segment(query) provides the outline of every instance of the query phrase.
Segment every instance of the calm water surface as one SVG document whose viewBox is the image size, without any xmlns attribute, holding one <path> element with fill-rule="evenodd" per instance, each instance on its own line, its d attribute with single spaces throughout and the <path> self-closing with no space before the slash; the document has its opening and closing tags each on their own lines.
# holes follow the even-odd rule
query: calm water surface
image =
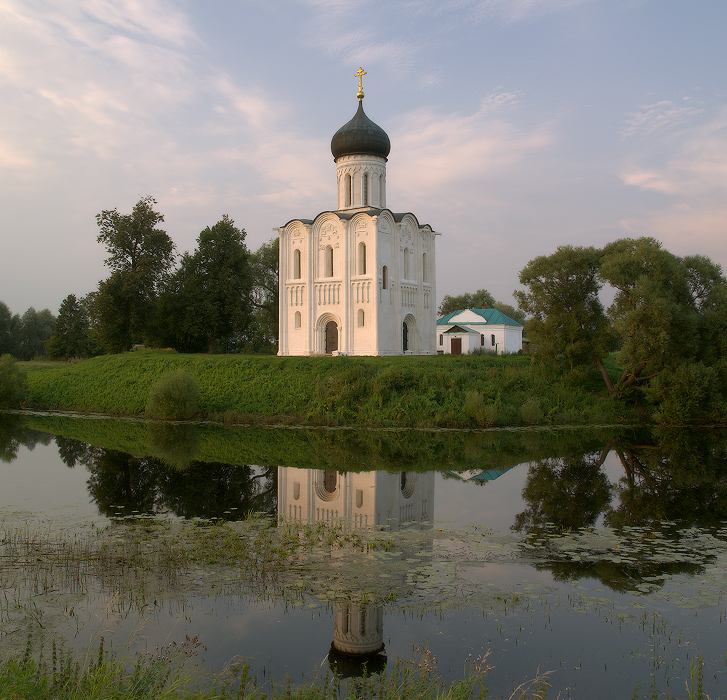
<svg viewBox="0 0 727 700">
<path fill-rule="evenodd" d="M 390 597 L 360 606 L 357 580 L 386 565 L 386 553 L 315 563 L 323 578 L 339 580 L 336 596 L 327 595 L 319 579 L 282 595 L 280 585 L 263 591 L 221 579 L 213 588 L 214 573 L 193 570 L 149 600 L 127 599 L 100 577 L 86 581 L 82 596 L 75 591 L 73 615 L 48 612 L 46 627 L 80 649 L 101 634 L 116 647 L 147 650 L 197 635 L 203 665 L 217 672 L 235 657 L 245 658 L 261 681 L 309 682 L 333 663 L 344 675 L 360 674 L 362 657 L 375 669 L 417 656 L 417 649 L 430 649 L 445 680 L 461 678 L 466 659 L 489 653 L 491 695 L 507 697 L 515 686 L 540 672 L 550 671 L 551 697 L 602 698 L 649 697 L 652 690 L 682 698 L 690 669 L 703 665 L 704 690 L 712 699 L 727 693 L 727 611 L 724 595 L 727 584 L 727 439 L 719 432 L 630 433 L 621 431 L 405 434 L 275 430 L 226 431 L 184 425 L 165 435 L 143 423 L 4 416 L 0 425 L 0 524 L 6 530 L 20 524 L 45 532 L 77 532 L 99 527 L 128 528 L 142 513 L 173 521 L 192 518 L 234 520 L 254 510 L 281 521 L 342 523 L 345 532 L 379 530 L 396 542 Z M 7 653 L 24 645 L 28 628 L 10 606 L 0 607 L 0 649 Z M 337 653 L 332 643 L 353 646 L 378 635 L 384 648 L 376 655 L 358 657 Z M 38 606 L 64 593 L 59 589 L 37 595 Z M 206 586 L 194 586 L 195 577 L 206 577 Z"/>
</svg>

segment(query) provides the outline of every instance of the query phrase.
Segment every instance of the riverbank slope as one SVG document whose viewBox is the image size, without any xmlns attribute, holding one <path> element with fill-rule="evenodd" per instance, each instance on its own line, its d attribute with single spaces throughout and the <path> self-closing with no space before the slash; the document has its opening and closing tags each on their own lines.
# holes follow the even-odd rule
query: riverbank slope
<svg viewBox="0 0 727 700">
<path fill-rule="evenodd" d="M 113 415 L 143 415 L 151 387 L 168 372 L 182 368 L 196 378 L 200 388 L 199 415 L 226 422 L 273 421 L 322 425 L 468 428 L 541 424 L 592 424 L 625 422 L 635 419 L 629 408 L 608 399 L 598 389 L 598 377 L 581 374 L 560 374 L 532 364 L 529 356 L 465 356 L 347 357 L 287 357 L 231 355 L 185 355 L 170 351 L 143 351 L 103 356 L 74 363 L 27 363 L 29 389 L 26 404 L 28 408 L 100 412 Z"/>
</svg>

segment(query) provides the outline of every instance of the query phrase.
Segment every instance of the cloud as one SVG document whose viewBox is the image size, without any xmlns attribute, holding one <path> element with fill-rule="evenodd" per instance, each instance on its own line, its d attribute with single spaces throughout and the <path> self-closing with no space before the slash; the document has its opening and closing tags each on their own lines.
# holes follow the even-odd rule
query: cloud
<svg viewBox="0 0 727 700">
<path fill-rule="evenodd" d="M 621 132 L 623 137 L 642 136 L 648 136 L 656 134 L 665 134 L 689 122 L 695 117 L 703 112 L 704 108 L 694 103 L 694 99 L 690 97 L 684 97 L 680 103 L 664 100 L 653 104 L 642 106 L 627 119 L 627 125 Z"/>
<path fill-rule="evenodd" d="M 646 165 L 635 164 L 623 170 L 621 177 L 625 184 L 642 189 L 658 192 L 687 200 L 708 201 L 715 197 L 727 199 L 727 108 L 722 107 L 704 123 L 686 128 L 673 135 L 669 141 L 659 140 L 656 153 L 651 153 L 647 150 L 632 158 L 634 162 L 647 161 Z M 670 150 L 664 155 L 663 150 L 666 145 Z"/>
<path fill-rule="evenodd" d="M 719 107 L 704 123 L 679 130 L 667 141 L 659 140 L 659 148 L 670 147 L 665 156 L 661 151 L 654 154 L 645 151 L 633 159 L 645 163 L 633 165 L 622 172 L 622 181 L 629 186 L 663 195 L 667 199 L 653 202 L 651 209 L 645 209 L 638 215 L 625 218 L 620 224 L 632 235 L 651 235 L 663 241 L 668 249 L 679 255 L 701 252 L 723 264 L 727 259 L 727 108 Z"/>
<path fill-rule="evenodd" d="M 427 57 L 444 33 L 460 32 L 484 22 L 494 21 L 511 24 L 527 21 L 551 14 L 565 12 L 596 0 L 450 0 L 446 3 L 439 0 L 407 0 L 395 2 L 388 0 L 370 0 L 363 11 L 359 0 L 300 0 L 301 4 L 309 9 L 311 16 L 306 26 L 309 47 L 320 50 L 325 54 L 342 58 L 348 65 L 377 64 L 401 78 L 416 70 L 429 76 L 419 80 L 420 88 L 427 89 L 440 83 L 435 70 L 427 66 Z"/>
<path fill-rule="evenodd" d="M 519 94 L 512 92 L 493 92 L 482 99 L 478 111 L 469 115 L 458 113 L 443 114 L 433 110 L 424 109 L 405 115 L 396 123 L 391 135 L 396 151 L 396 161 L 405 172 L 398 177 L 411 190 L 420 193 L 434 193 L 442 187 L 459 183 L 463 196 L 472 187 L 478 187 L 483 179 L 493 177 L 501 178 L 506 170 L 518 164 L 530 154 L 548 148 L 555 139 L 552 124 L 542 124 L 525 129 L 506 119 L 503 114 L 518 103 Z"/>
</svg>

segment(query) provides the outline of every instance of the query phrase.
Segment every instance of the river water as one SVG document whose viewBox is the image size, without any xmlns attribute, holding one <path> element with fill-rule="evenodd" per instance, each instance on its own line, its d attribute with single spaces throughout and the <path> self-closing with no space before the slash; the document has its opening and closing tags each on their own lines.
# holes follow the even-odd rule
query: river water
<svg viewBox="0 0 727 700">
<path fill-rule="evenodd" d="M 437 672 L 448 682 L 461 678 L 468 661 L 487 655 L 490 696 L 506 697 L 522 682 L 546 672 L 552 697 L 599 698 L 686 696 L 685 682 L 700 675 L 707 695 L 720 698 L 727 668 L 727 434 L 716 430 L 633 431 L 625 429 L 429 432 L 238 428 L 231 430 L 202 425 L 169 425 L 91 417 L 0 414 L 0 533 L 6 544 L 24 530 L 40 542 L 84 537 L 104 529 L 117 541 L 152 521 L 170 528 L 224 522 L 244 530 L 252 513 L 278 532 L 290 525 L 311 533 L 319 522 L 347 537 L 360 532 L 370 547 L 320 547 L 290 556 L 284 570 L 269 577 L 198 560 L 164 572 L 142 563 L 120 578 L 96 569 L 72 575 L 57 566 L 40 586 L 37 562 L 24 562 L 35 577 L 21 596 L 18 569 L 0 566 L 0 653 L 13 653 L 23 649 L 28 635 L 62 637 L 70 647 L 83 651 L 103 638 L 120 652 L 148 651 L 197 637 L 199 663 L 216 673 L 236 658 L 247 662 L 260 683 L 309 683 L 332 668 L 346 677 L 393 667 L 397 658 L 415 662 L 427 653 L 436 659 Z"/>
</svg>

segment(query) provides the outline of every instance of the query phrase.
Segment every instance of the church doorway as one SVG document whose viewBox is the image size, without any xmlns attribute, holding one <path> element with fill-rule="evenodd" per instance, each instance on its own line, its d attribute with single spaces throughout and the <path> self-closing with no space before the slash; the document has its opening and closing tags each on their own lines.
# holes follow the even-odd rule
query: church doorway
<svg viewBox="0 0 727 700">
<path fill-rule="evenodd" d="M 408 325 L 405 320 L 403 323 L 403 342 L 402 346 L 403 352 L 407 352 L 409 348 L 409 340 L 408 336 L 409 334 L 408 329 Z"/>
<path fill-rule="evenodd" d="M 462 350 L 462 338 L 451 338 L 451 355 L 457 355 L 461 354 Z"/>
<path fill-rule="evenodd" d="M 338 327 L 336 322 L 331 320 L 325 325 L 325 346 L 324 350 L 325 354 L 331 354 L 338 349 Z"/>
</svg>

